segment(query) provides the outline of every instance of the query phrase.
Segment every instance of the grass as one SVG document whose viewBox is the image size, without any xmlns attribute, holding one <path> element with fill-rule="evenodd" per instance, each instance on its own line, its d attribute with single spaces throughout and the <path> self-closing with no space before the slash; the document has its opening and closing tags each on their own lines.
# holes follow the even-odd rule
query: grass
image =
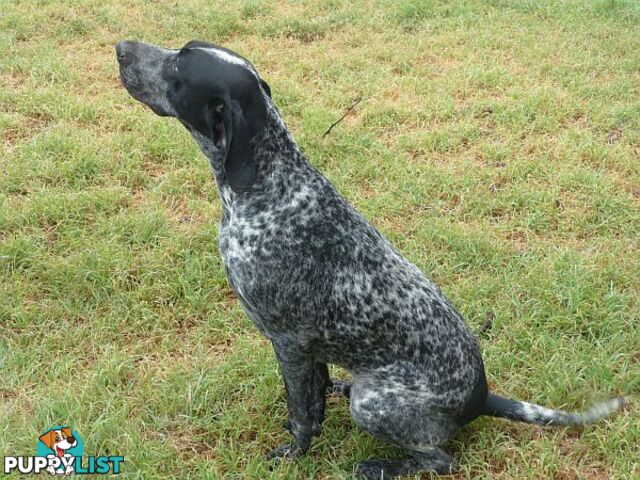
<svg viewBox="0 0 640 480">
<path fill-rule="evenodd" d="M 640 127 L 638 31 L 640 8 L 635 1 L 384 1 L 213 2 L 201 0 L 174 2 L 4 0 L 0 5 L 0 181 L 0 451 L 5 455 L 34 455 L 37 435 L 52 425 L 69 424 L 82 435 L 88 455 L 124 454 L 124 478 L 348 478 L 355 461 L 400 453 L 355 429 L 344 402 L 331 399 L 323 435 L 303 460 L 272 468 L 261 458 L 269 448 L 285 441 L 285 397 L 271 349 L 243 314 L 226 281 L 217 248 L 218 200 L 208 165 L 178 122 L 159 118 L 128 97 L 119 82 L 113 47 L 119 39 L 134 38 L 176 47 L 195 37 L 220 43 L 249 56 L 270 84 L 284 117 L 311 161 L 406 255 L 438 283 L 477 330 L 488 314 L 496 314 L 492 332 L 481 341 L 490 383 L 495 391 L 552 406 L 576 409 L 618 393 L 631 399 L 630 410 L 579 435 L 569 430 L 550 430 L 484 418 L 464 429 L 450 447 L 464 466 L 458 478 L 527 479 L 639 479 L 640 423 L 634 407 L 640 391 L 639 339 L 640 255 Z M 358 95 L 364 100 L 324 141 L 322 133 Z"/>
</svg>

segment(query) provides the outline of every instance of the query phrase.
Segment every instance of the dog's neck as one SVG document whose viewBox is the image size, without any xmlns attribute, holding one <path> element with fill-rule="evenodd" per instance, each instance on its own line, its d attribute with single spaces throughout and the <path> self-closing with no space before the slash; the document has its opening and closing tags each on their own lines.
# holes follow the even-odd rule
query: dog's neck
<svg viewBox="0 0 640 480">
<path fill-rule="evenodd" d="M 215 146 L 211 139 L 200 134 L 196 131 L 191 131 L 192 135 L 209 161 L 216 181 L 220 198 L 225 211 L 230 211 L 239 195 L 245 195 L 258 194 L 266 189 L 271 190 L 272 195 L 278 190 L 285 194 L 288 189 L 288 184 L 300 176 L 294 174 L 296 170 L 301 172 L 313 168 L 303 154 L 290 133 L 275 106 L 269 101 L 267 105 L 267 119 L 265 128 L 250 140 L 253 157 L 257 170 L 257 175 L 255 181 L 248 191 L 240 194 L 234 192 L 227 180 L 224 169 L 224 156 L 221 150 Z"/>
</svg>

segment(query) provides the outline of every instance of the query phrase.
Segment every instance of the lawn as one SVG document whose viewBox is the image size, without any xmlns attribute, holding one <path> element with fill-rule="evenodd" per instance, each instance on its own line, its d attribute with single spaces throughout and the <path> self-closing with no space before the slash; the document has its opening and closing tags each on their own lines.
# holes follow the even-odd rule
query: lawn
<svg viewBox="0 0 640 480">
<path fill-rule="evenodd" d="M 631 404 L 623 414 L 585 430 L 547 429 L 483 417 L 464 429 L 449 447 L 464 466 L 457 478 L 516 479 L 640 479 L 640 424 L 635 406 L 640 392 L 640 5 L 634 1 L 435 0 L 290 2 L 181 0 L 156 2 L 112 1 L 1 0 L 0 13 L 0 455 L 34 455 L 38 435 L 53 425 L 68 424 L 83 436 L 86 455 L 125 455 L 122 478 L 349 479 L 354 462 L 371 457 L 401 455 L 353 426 L 345 400 L 330 399 L 324 431 L 303 460 L 272 467 L 262 457 L 270 448 L 286 441 L 284 390 L 270 346 L 244 315 L 226 280 L 216 244 L 220 205 L 206 160 L 178 121 L 160 118 L 130 98 L 120 84 L 113 45 L 129 37 L 176 48 L 195 38 L 222 44 L 250 58 L 267 81 L 287 123 L 308 157 L 364 215 L 408 257 L 439 284 L 477 332 L 487 318 L 495 317 L 492 328 L 481 340 L 489 382 L 496 392 L 558 408 L 577 409 L 621 393 Z M 358 97 L 362 103 L 323 139 L 322 134 Z"/>
</svg>

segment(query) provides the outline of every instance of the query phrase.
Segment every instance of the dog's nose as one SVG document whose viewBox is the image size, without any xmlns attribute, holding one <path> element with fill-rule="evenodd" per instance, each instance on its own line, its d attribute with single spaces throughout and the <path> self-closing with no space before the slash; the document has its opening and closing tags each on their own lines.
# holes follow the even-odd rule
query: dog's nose
<svg viewBox="0 0 640 480">
<path fill-rule="evenodd" d="M 115 50 L 116 48 L 116 54 L 118 62 L 122 62 L 129 56 L 130 58 L 133 42 L 129 41 L 121 41 L 116 44 Z"/>
<path fill-rule="evenodd" d="M 124 60 L 125 56 L 124 49 L 124 45 L 123 47 L 124 42 L 118 42 L 116 45 L 116 54 L 118 61 L 120 61 Z"/>
</svg>

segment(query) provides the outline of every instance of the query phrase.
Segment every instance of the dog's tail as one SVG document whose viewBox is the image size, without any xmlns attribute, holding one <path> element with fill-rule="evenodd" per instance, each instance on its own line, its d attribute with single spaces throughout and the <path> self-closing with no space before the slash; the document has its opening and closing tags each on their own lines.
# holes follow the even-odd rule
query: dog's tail
<svg viewBox="0 0 640 480">
<path fill-rule="evenodd" d="M 495 417 L 499 417 L 526 423 L 548 426 L 580 426 L 594 423 L 603 418 L 608 416 L 621 409 L 626 403 L 623 397 L 617 397 L 597 404 L 584 412 L 574 413 L 551 409 L 522 401 L 505 398 L 489 392 L 482 414 Z"/>
</svg>

